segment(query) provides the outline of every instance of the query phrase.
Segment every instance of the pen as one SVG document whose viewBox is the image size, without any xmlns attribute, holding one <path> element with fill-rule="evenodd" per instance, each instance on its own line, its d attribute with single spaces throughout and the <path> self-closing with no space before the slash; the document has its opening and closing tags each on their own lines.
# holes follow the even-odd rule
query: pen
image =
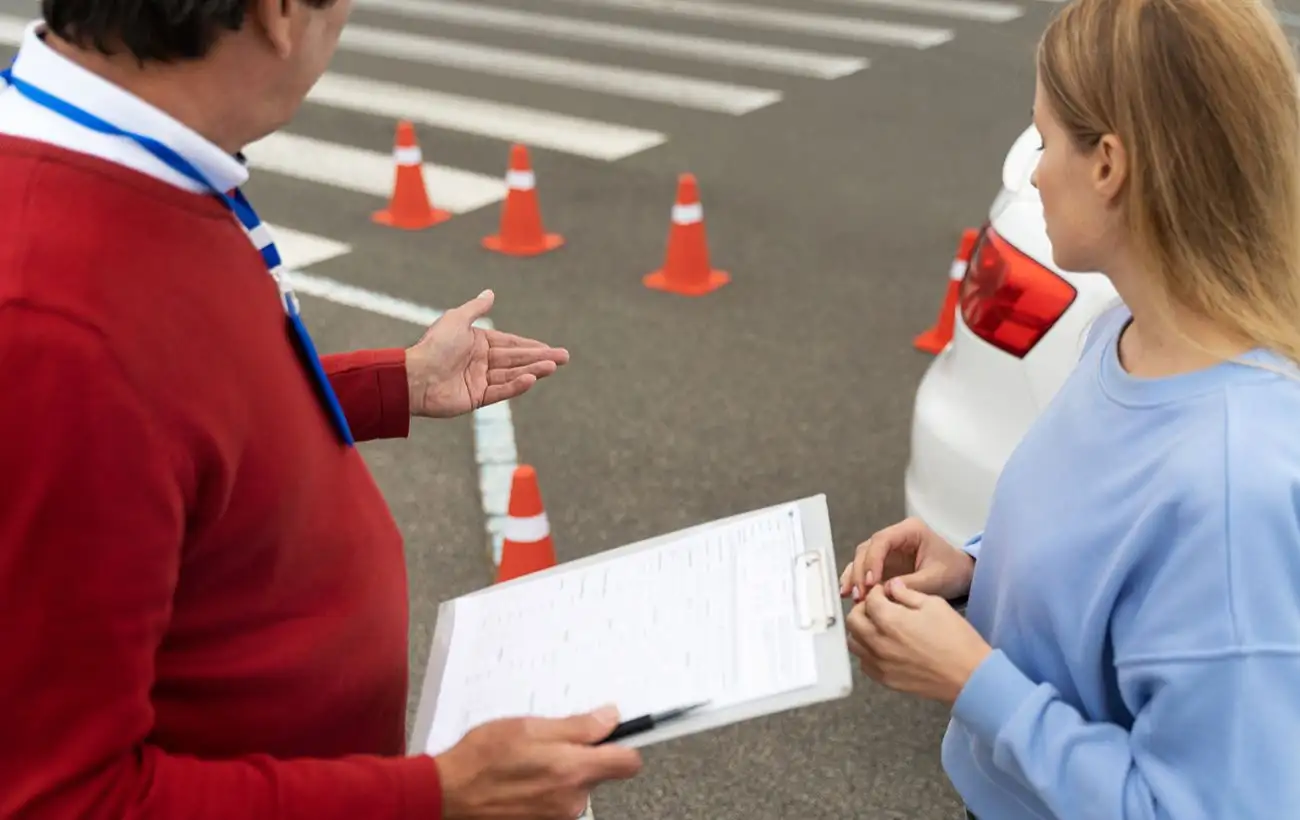
<svg viewBox="0 0 1300 820">
<path fill-rule="evenodd" d="M 596 745 L 612 742 L 633 735 L 642 733 L 650 730 L 662 723 L 667 722 L 685 715 L 708 704 L 709 700 L 698 703 L 662 712 L 645 715 L 626 721 L 620 722 L 610 734 L 600 741 Z"/>
</svg>

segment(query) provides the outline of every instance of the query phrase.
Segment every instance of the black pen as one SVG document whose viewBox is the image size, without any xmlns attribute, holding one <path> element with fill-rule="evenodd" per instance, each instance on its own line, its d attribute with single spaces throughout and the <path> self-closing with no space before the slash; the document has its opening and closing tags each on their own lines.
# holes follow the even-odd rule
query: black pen
<svg viewBox="0 0 1300 820">
<path fill-rule="evenodd" d="M 595 745 L 600 745 L 648 731 L 663 723 L 667 722 L 685 715 L 708 704 L 709 700 L 698 703 L 654 714 L 645 715 L 626 721 L 620 722 L 610 734 Z"/>
</svg>

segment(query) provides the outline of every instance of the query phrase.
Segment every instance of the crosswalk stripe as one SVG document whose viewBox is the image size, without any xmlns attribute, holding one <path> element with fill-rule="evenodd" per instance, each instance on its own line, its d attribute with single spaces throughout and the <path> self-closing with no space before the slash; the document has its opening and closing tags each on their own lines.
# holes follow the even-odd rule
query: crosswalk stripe
<svg viewBox="0 0 1300 820">
<path fill-rule="evenodd" d="M 9 15 L 0 14 L 0 44 L 17 47 L 21 45 L 23 35 L 30 20 L 20 18 Z"/>
<path fill-rule="evenodd" d="M 266 137 L 246 147 L 244 153 L 251 166 L 274 173 L 379 197 L 387 197 L 392 191 L 395 170 L 392 155 L 324 141 L 298 135 L 281 132 Z M 506 192 L 504 180 L 425 162 L 423 169 L 430 197 L 435 205 L 455 213 L 464 213 L 504 199 Z"/>
<path fill-rule="evenodd" d="M 865 7 L 895 9 L 913 13 L 943 16 L 959 19 L 965 19 L 999 23 L 1014 20 L 1024 15 L 1024 9 L 1015 4 L 985 0 L 823 0 Z"/>
<path fill-rule="evenodd" d="M 664 143 L 668 138 L 662 133 L 562 115 L 555 113 L 340 74 L 327 73 L 313 87 L 306 98 L 310 103 L 396 119 L 403 118 L 433 127 L 489 137 L 599 160 L 616 161 Z"/>
<path fill-rule="evenodd" d="M 349 253 L 352 249 L 350 245 L 331 239 L 299 231 L 276 224 L 264 223 L 274 240 L 281 257 L 283 266 L 288 269 L 301 269 Z"/>
<path fill-rule="evenodd" d="M 834 79 L 850 75 L 868 67 L 870 62 L 866 58 L 738 42 L 719 38 L 697 36 L 533 12 L 446 0 L 354 0 L 354 7 L 411 17 L 603 45 L 616 46 L 638 51 L 822 79 Z"/>
<path fill-rule="evenodd" d="M 591 91 L 726 114 L 741 115 L 775 103 L 782 97 L 779 91 L 699 79 L 673 74 L 632 69 L 541 54 L 418 35 L 353 24 L 343 29 L 340 44 L 345 49 L 379 56 Z"/>
<path fill-rule="evenodd" d="M 600 6 L 749 26 L 841 38 L 860 42 L 925 49 L 949 42 L 954 36 L 952 30 L 906 24 L 890 23 L 869 19 L 783 10 L 776 7 L 716 2 L 705 0 L 548 0 L 587 6 Z"/>
</svg>

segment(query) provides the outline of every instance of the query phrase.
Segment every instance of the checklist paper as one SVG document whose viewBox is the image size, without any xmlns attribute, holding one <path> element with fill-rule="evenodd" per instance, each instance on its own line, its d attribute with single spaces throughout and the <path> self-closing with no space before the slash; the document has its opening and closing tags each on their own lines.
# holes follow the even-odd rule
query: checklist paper
<svg viewBox="0 0 1300 820">
<path fill-rule="evenodd" d="M 453 631 L 426 752 L 439 755 L 477 725 L 504 716 L 566 716 L 614 702 L 625 719 L 708 700 L 709 710 L 812 686 L 818 682 L 813 635 L 800 628 L 795 566 L 805 547 L 798 505 L 774 507 L 758 515 L 709 526 L 645 550 L 467 596 L 455 602 Z"/>
</svg>

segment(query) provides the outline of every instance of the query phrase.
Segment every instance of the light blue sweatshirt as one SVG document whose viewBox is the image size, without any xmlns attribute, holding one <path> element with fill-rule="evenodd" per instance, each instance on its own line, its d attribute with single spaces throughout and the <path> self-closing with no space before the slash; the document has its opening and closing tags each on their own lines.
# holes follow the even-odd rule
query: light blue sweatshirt
<svg viewBox="0 0 1300 820">
<path fill-rule="evenodd" d="M 984 532 L 965 547 L 977 560 L 966 616 L 996 651 L 974 673 L 957 700 L 943 746 L 943 765 L 959 794 L 980 820 L 1147 820 L 1280 820 L 1300 817 L 1300 382 L 1237 362 L 1171 378 L 1139 379 L 1120 366 L 1116 340 L 1131 315 L 1121 306 L 1096 322 L 1077 368 L 1016 450 L 1001 475 Z M 1282 360 L 1258 350 L 1242 358 L 1281 365 Z"/>
</svg>

